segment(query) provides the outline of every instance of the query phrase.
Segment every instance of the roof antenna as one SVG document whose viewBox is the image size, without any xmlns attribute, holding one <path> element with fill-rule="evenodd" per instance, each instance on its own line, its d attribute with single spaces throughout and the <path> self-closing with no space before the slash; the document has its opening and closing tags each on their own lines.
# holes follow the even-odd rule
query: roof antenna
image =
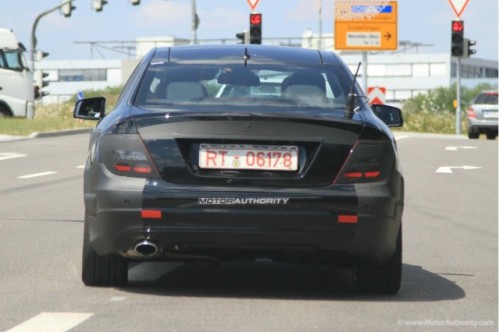
<svg viewBox="0 0 500 332">
<path fill-rule="evenodd" d="M 360 67 L 361 66 L 361 62 L 359 62 L 355 73 L 350 91 L 346 99 L 346 107 L 344 111 L 344 118 L 351 119 L 353 118 L 354 113 L 355 103 L 357 95 L 354 92 L 355 85 Z"/>
<path fill-rule="evenodd" d="M 249 56 L 247 47 L 245 47 L 245 53 L 243 57 L 244 63 L 245 68 L 247 66 L 247 62 L 250 58 L 250 54 Z"/>
</svg>

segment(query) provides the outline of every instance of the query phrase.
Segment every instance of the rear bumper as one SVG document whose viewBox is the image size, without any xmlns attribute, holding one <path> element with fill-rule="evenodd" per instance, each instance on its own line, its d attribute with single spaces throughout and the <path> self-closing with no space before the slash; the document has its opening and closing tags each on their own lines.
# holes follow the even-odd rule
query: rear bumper
<svg viewBox="0 0 500 332">
<path fill-rule="evenodd" d="M 472 119 L 468 119 L 468 126 L 471 130 L 479 132 L 494 131 L 498 132 L 498 121 L 497 119 L 491 120 L 493 119 L 482 120 Z"/>
<path fill-rule="evenodd" d="M 196 255 L 212 256 L 218 259 L 235 259 L 244 255 L 273 258 L 283 255 L 297 255 L 305 257 L 319 257 L 342 261 L 367 260 L 385 262 L 394 252 L 403 210 L 403 180 L 398 172 L 389 182 L 357 185 L 337 185 L 322 189 L 265 189 L 253 190 L 246 188 L 205 188 L 173 185 L 160 181 L 149 181 L 141 188 L 141 181 L 136 181 L 137 190 L 123 190 L 123 181 L 107 181 L 93 194 L 86 194 L 86 218 L 89 223 L 92 246 L 100 255 L 118 253 L 129 258 L 141 259 L 132 249 L 137 243 L 147 239 L 162 249 L 156 259 L 169 259 Z M 161 211 L 161 218 L 142 218 L 142 210 Z M 357 216 L 357 223 L 339 223 L 339 215 Z"/>
</svg>

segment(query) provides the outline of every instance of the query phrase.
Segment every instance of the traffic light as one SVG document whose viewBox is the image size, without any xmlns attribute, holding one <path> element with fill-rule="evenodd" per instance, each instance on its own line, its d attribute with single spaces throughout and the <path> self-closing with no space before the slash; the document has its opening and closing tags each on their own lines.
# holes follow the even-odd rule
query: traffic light
<svg viewBox="0 0 500 332">
<path fill-rule="evenodd" d="M 139 5 L 140 4 L 140 0 L 129 0 L 131 4 L 135 6 L 135 5 Z"/>
<path fill-rule="evenodd" d="M 462 57 L 464 54 L 464 22 L 459 20 L 454 20 L 452 21 L 451 30 L 451 55 L 455 57 Z"/>
<path fill-rule="evenodd" d="M 50 75 L 48 73 L 44 72 L 41 70 L 36 70 L 35 73 L 35 83 L 39 88 L 43 88 L 49 85 L 49 82 L 43 79 Z"/>
<path fill-rule="evenodd" d="M 36 70 L 34 74 L 34 97 L 37 99 L 41 98 L 49 94 L 47 91 L 42 91 L 41 89 L 49 85 L 49 81 L 47 81 L 43 79 L 50 75 L 49 74 L 40 70 Z"/>
<path fill-rule="evenodd" d="M 33 79 L 34 81 L 34 97 L 37 99 L 41 98 L 46 95 L 48 95 L 48 92 L 40 90 L 50 84 L 47 80 L 44 80 L 49 74 L 40 70 L 35 70 Z M 43 59 L 49 55 L 49 53 L 38 50 L 36 51 L 35 52 L 35 61 L 38 62 L 42 61 Z"/>
<path fill-rule="evenodd" d="M 240 44 L 248 44 L 249 40 L 249 34 L 248 30 L 246 30 L 240 33 L 236 33 L 236 38 L 240 40 L 241 40 Z"/>
<path fill-rule="evenodd" d="M 106 0 L 93 0 L 93 9 L 97 12 L 101 12 L 103 9 L 104 5 L 106 5 L 108 1 Z"/>
<path fill-rule="evenodd" d="M 50 54 L 47 52 L 45 52 L 37 50 L 35 54 L 35 60 L 38 61 L 42 61 L 43 59 L 44 58 L 48 56 Z"/>
<path fill-rule="evenodd" d="M 61 0 L 61 4 L 60 11 L 65 17 L 70 17 L 73 10 L 77 8 L 72 5 L 72 0 Z"/>
<path fill-rule="evenodd" d="M 261 44 L 262 42 L 262 14 L 258 13 L 251 13 L 250 16 L 249 40 L 250 44 Z"/>
<path fill-rule="evenodd" d="M 464 39 L 464 57 L 468 57 L 476 53 L 476 50 L 471 48 L 472 46 L 476 45 L 476 41 L 471 40 L 467 39 Z"/>
</svg>

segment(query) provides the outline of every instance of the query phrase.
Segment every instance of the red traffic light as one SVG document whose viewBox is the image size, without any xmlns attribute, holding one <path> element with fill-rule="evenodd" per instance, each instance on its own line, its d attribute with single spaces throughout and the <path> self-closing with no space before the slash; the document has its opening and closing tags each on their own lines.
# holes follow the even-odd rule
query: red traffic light
<svg viewBox="0 0 500 332">
<path fill-rule="evenodd" d="M 464 25 L 462 21 L 452 21 L 452 31 L 455 32 L 462 32 L 464 29 Z"/>
<path fill-rule="evenodd" d="M 253 25 L 260 25 L 262 22 L 262 14 L 250 14 L 250 24 Z"/>
</svg>

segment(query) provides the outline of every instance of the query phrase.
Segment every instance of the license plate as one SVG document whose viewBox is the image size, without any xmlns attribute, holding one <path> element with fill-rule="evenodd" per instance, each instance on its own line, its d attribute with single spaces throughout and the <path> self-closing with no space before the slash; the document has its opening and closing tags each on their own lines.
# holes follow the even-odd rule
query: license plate
<svg viewBox="0 0 500 332">
<path fill-rule="evenodd" d="M 231 169 L 260 170 L 295 171 L 298 169 L 298 146 L 252 145 L 213 144 L 201 144 L 199 151 L 199 167 L 206 169 Z"/>
<path fill-rule="evenodd" d="M 483 110 L 483 117 L 486 118 L 498 118 L 498 111 L 494 110 Z"/>
</svg>

